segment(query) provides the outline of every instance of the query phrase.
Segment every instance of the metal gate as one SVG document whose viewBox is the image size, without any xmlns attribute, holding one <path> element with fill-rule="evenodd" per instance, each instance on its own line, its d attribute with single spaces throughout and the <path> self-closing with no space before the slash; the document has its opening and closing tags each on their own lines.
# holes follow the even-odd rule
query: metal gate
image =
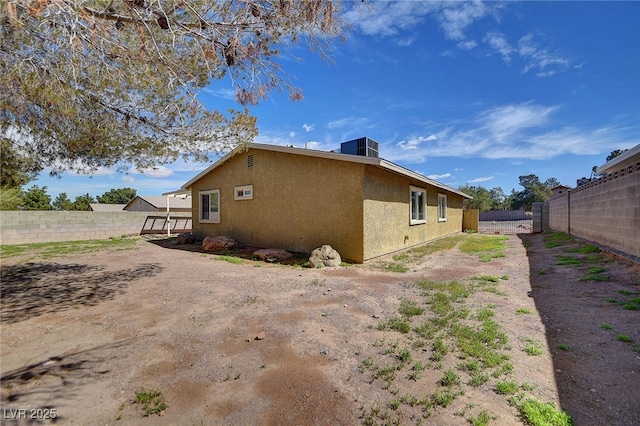
<svg viewBox="0 0 640 426">
<path fill-rule="evenodd" d="M 531 212 L 526 212 L 523 210 L 499 210 L 497 211 L 488 211 L 479 213 L 479 232 L 489 234 L 508 234 L 533 233 L 533 216 Z"/>
</svg>

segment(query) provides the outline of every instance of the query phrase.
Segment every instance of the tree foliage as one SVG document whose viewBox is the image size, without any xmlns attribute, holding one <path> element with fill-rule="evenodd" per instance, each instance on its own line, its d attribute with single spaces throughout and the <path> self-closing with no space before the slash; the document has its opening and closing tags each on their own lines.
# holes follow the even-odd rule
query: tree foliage
<svg viewBox="0 0 640 426">
<path fill-rule="evenodd" d="M 72 210 L 73 208 L 73 204 L 69 198 L 66 192 L 61 192 L 63 193 L 59 193 L 55 200 L 54 200 L 52 205 L 54 209 L 54 210 L 63 211 Z"/>
<path fill-rule="evenodd" d="M 611 151 L 611 152 L 606 158 L 606 162 L 610 161 L 615 158 L 627 151 L 626 149 L 622 150 L 620 149 L 616 149 L 618 150 Z"/>
<path fill-rule="evenodd" d="M 464 199 L 464 209 L 479 209 L 481 212 L 493 210 L 503 210 L 509 208 L 508 200 L 500 186 L 489 190 L 481 186 L 473 186 L 468 184 L 459 187 L 459 190 L 473 197 L 473 199 Z"/>
<path fill-rule="evenodd" d="M 28 189 L 29 190 L 24 191 L 20 207 L 21 210 L 52 210 L 53 208 L 51 204 L 51 196 L 47 194 L 47 186 L 39 187 L 38 185 L 34 185 Z"/>
<path fill-rule="evenodd" d="M 35 178 L 39 169 L 35 158 L 26 157 L 16 150 L 10 139 L 1 136 L 0 141 L 0 188 L 16 188 L 20 189 L 22 186 L 27 184 Z"/>
<path fill-rule="evenodd" d="M 112 189 L 106 192 L 101 196 L 96 196 L 98 203 L 107 204 L 127 204 L 135 198 L 137 194 L 135 189 L 126 187 L 126 188 Z"/>
<path fill-rule="evenodd" d="M 0 190 L 0 210 L 3 211 L 14 210 L 18 210 L 22 201 L 22 190 L 18 187 L 2 187 Z"/>
<path fill-rule="evenodd" d="M 539 178 L 534 174 L 519 176 L 520 185 L 524 188 L 523 190 L 518 192 L 512 190 L 511 203 L 511 209 L 524 209 L 527 211 L 531 211 L 533 202 L 546 202 L 551 196 L 552 192 L 548 184 L 540 182 Z M 552 184 L 558 181 L 552 177 L 545 182 Z"/>
<path fill-rule="evenodd" d="M 49 167 L 54 174 L 67 170 L 90 172 L 101 166 L 112 166 L 145 168 L 183 158 L 206 160 L 209 153 L 218 153 L 249 144 L 257 133 L 256 120 L 247 109 L 208 110 L 198 97 L 199 92 L 213 81 L 224 79 L 235 88 L 235 99 L 241 105 L 254 105 L 274 90 L 286 91 L 294 101 L 302 98 L 301 91 L 290 83 L 291 79 L 278 64 L 278 59 L 293 45 L 306 45 L 324 56 L 333 37 L 342 36 L 344 29 L 339 0 L 192 0 L 185 2 L 174 0 L 12 0 L 0 3 L 0 134 L 10 139 L 21 155 L 36 160 L 39 168 Z"/>
<path fill-rule="evenodd" d="M 88 193 L 76 197 L 74 200 L 72 207 L 72 210 L 75 210 L 84 211 L 88 209 L 90 204 L 94 203 L 96 202 L 93 196 L 92 196 Z"/>
</svg>

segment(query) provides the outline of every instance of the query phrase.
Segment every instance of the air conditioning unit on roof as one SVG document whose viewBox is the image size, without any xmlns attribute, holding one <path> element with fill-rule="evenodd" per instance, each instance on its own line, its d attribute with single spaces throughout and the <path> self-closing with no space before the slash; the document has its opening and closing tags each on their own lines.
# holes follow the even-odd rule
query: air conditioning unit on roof
<svg viewBox="0 0 640 426">
<path fill-rule="evenodd" d="M 358 155 L 363 156 L 377 158 L 379 157 L 379 153 L 378 148 L 379 144 L 375 141 L 367 137 L 364 137 L 345 142 L 342 143 L 340 152 L 344 154 Z"/>
</svg>

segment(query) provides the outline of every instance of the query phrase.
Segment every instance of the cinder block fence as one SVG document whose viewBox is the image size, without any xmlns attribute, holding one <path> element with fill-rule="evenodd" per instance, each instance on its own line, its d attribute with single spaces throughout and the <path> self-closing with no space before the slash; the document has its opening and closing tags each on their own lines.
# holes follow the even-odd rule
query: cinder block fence
<svg viewBox="0 0 640 426">
<path fill-rule="evenodd" d="M 21 244 L 41 242 L 48 242 L 71 241 L 117 237 L 125 235 L 139 235 L 145 233 L 166 233 L 166 220 L 159 218 L 164 216 L 156 214 L 152 215 L 148 212 L 102 212 L 80 211 L 1 211 L 0 216 L 0 244 Z M 172 213 L 170 227 L 173 233 L 187 232 L 191 230 L 191 213 Z"/>
<path fill-rule="evenodd" d="M 624 169 L 607 175 L 599 179 L 552 198 L 548 201 L 549 215 L 549 228 L 556 231 L 563 231 L 575 236 L 629 255 L 635 259 L 640 259 L 640 162 Z"/>
</svg>

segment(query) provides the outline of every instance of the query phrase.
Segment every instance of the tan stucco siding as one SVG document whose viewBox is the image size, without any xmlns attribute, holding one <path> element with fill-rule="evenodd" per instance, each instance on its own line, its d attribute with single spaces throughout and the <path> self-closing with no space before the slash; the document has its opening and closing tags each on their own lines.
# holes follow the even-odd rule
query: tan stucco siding
<svg viewBox="0 0 640 426">
<path fill-rule="evenodd" d="M 200 237 L 208 235 L 227 235 L 246 245 L 283 248 L 291 251 L 308 252 L 324 244 L 329 244 L 341 253 L 343 258 L 355 261 L 363 261 L 362 215 L 362 186 L 364 165 L 360 164 L 254 149 L 237 154 L 192 185 L 193 203 L 193 231 Z M 199 223 L 199 191 L 220 189 L 220 224 Z M 253 200 L 234 200 L 234 186 L 253 185 Z M 253 155 L 253 165 L 248 167 L 248 155 Z"/>
<path fill-rule="evenodd" d="M 462 231 L 462 197 L 456 194 L 444 191 L 435 187 L 421 183 L 387 171 L 368 167 L 364 183 L 365 197 L 363 204 L 364 213 L 364 259 L 368 260 L 392 252 L 415 246 L 434 239 Z M 411 225 L 410 214 L 410 190 L 412 186 L 425 189 L 427 193 L 426 223 L 422 224 Z M 447 220 L 443 222 L 438 221 L 438 193 L 447 194 Z"/>
</svg>

